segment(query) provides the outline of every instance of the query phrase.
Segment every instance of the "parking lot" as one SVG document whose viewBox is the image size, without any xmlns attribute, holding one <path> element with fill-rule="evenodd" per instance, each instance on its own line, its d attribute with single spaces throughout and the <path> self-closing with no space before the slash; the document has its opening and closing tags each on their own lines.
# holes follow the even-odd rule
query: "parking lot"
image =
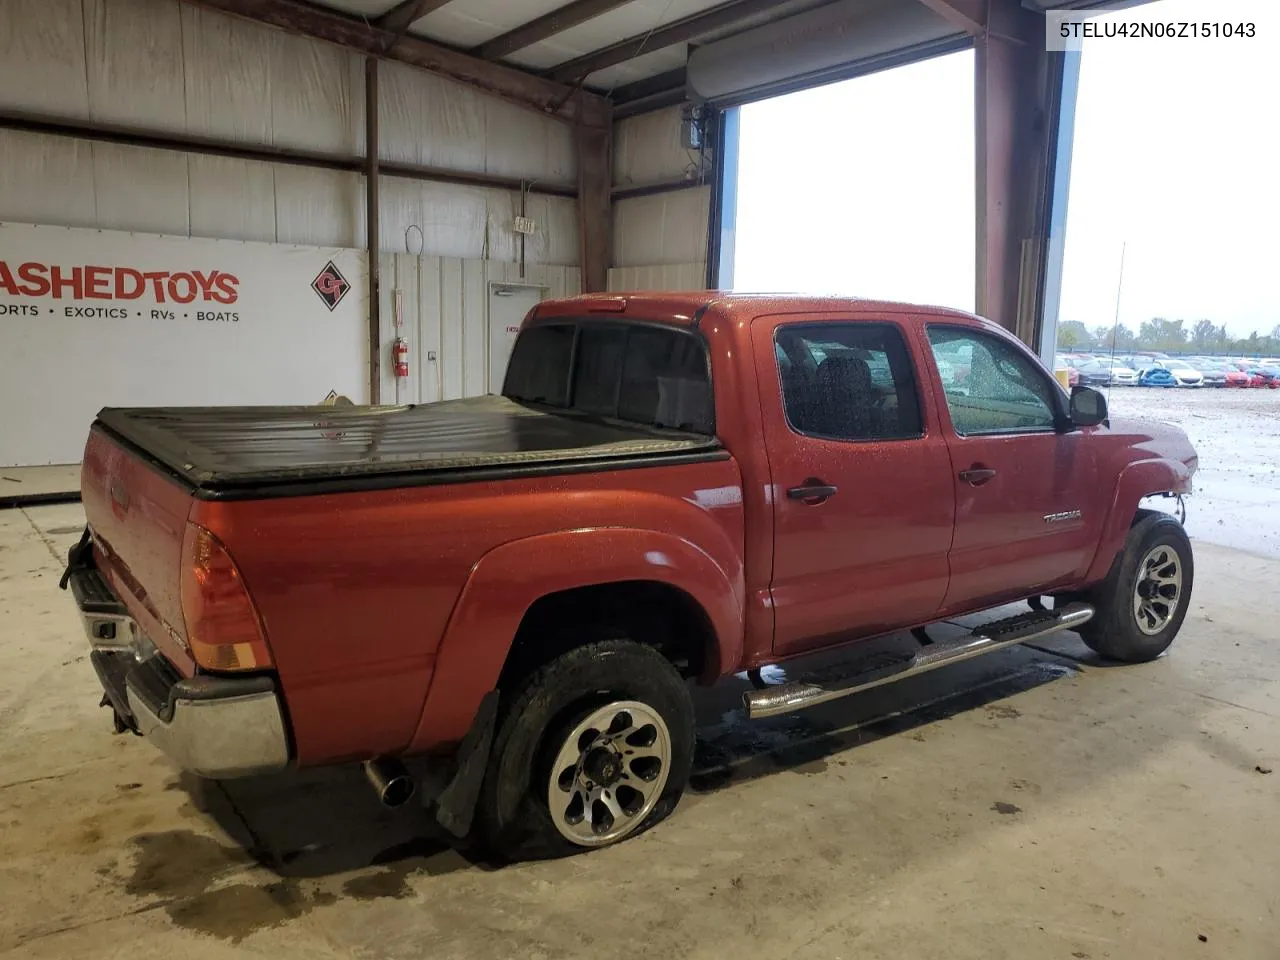
<svg viewBox="0 0 1280 960">
<path fill-rule="evenodd" d="M 1280 389 L 1213 389 L 1112 387 L 1109 391 L 1109 406 L 1113 416 L 1158 419 L 1178 425 L 1188 433 L 1199 454 L 1200 466 L 1195 482 L 1195 495 L 1187 501 L 1187 528 L 1194 538 L 1272 557 L 1280 557 L 1280 425 Z M 1160 508 L 1171 509 L 1167 501 Z"/>
</svg>

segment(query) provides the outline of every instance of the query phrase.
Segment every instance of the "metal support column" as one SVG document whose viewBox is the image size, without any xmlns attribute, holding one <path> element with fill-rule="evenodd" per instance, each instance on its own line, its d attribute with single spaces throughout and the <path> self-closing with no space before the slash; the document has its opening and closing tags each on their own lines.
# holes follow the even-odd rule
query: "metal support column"
<svg viewBox="0 0 1280 960">
<path fill-rule="evenodd" d="M 365 82 L 366 222 L 366 242 L 368 262 L 368 278 L 369 403 L 375 405 L 380 404 L 380 366 L 381 336 L 380 332 L 379 201 L 378 60 L 370 55 L 365 62 Z"/>
<path fill-rule="evenodd" d="M 1049 230 L 1044 269 L 1044 293 L 1038 342 L 1031 344 L 1051 369 L 1055 361 L 1063 269 L 1066 226 L 1073 148 L 1075 115 L 1080 73 L 1081 51 L 1068 51 L 1050 55 L 1060 59 L 1060 77 L 1055 129 L 1052 141 L 1052 183 L 1049 201 Z"/>
<path fill-rule="evenodd" d="M 715 170 L 710 217 L 708 228 L 707 282 L 709 289 L 733 289 L 736 237 L 736 222 L 738 194 L 740 123 L 740 107 L 731 107 L 720 113 L 718 117 L 714 156 Z"/>
<path fill-rule="evenodd" d="M 581 292 L 599 292 L 607 289 L 607 275 L 612 262 L 612 219 L 611 196 L 612 166 L 612 123 L 599 127 L 590 127 L 580 123 L 576 128 L 576 138 L 578 169 L 578 205 L 580 240 Z"/>
<path fill-rule="evenodd" d="M 977 311 L 1017 334 L 1023 341 L 1035 346 L 1043 297 L 1045 248 L 1048 231 L 1050 144 L 1056 141 L 1056 86 L 1062 78 L 1045 46 L 1044 17 L 1014 0 L 990 0 L 986 29 L 975 39 L 975 84 Z"/>
</svg>

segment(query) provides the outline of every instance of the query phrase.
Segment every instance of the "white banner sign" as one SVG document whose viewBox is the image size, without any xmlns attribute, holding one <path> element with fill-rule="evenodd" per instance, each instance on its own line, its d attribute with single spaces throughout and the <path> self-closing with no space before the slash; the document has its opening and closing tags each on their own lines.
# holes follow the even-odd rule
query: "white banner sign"
<svg viewBox="0 0 1280 960">
<path fill-rule="evenodd" d="M 330 390 L 367 403 L 367 260 L 363 251 L 170 237 L 0 222 L 0 466 L 78 462 L 91 420 L 102 406 L 182 406 L 319 403 Z"/>
</svg>

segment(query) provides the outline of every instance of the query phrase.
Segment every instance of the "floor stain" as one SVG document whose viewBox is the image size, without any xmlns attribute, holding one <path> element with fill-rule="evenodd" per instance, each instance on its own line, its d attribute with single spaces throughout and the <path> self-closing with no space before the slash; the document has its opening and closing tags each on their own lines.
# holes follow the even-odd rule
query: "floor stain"
<svg viewBox="0 0 1280 960">
<path fill-rule="evenodd" d="M 131 875 L 125 880 L 124 889 L 135 896 L 157 896 L 171 900 L 164 909 L 175 925 L 237 943 L 256 931 L 295 919 L 320 906 L 333 904 L 338 898 L 331 892 L 304 890 L 298 880 L 283 880 L 261 886 L 242 882 L 210 889 L 224 874 L 254 864 L 254 859 L 238 848 L 225 846 L 212 839 L 184 829 L 141 835 L 132 838 L 136 853 Z"/>
<path fill-rule="evenodd" d="M 343 884 L 343 894 L 354 899 L 365 901 L 381 899 L 406 899 L 414 894 L 408 880 L 414 875 L 440 876 L 476 865 L 446 843 L 426 836 L 388 847 L 374 855 L 370 862 L 370 867 L 382 867 L 377 871 L 352 877 Z"/>
<path fill-rule="evenodd" d="M 990 809 L 1002 815 L 1013 815 L 1022 812 L 1021 808 L 1013 804 L 1002 801 L 997 801 L 992 804 Z"/>
<path fill-rule="evenodd" d="M 1011 706 L 1000 704 L 990 704 L 985 709 L 988 716 L 994 719 L 1016 719 L 1022 716 L 1020 711 Z"/>
<path fill-rule="evenodd" d="M 222 874 L 235 867 L 249 865 L 252 861 L 239 849 L 222 845 L 212 838 L 199 835 L 188 829 L 137 835 L 132 841 L 137 851 L 132 873 L 125 885 L 126 892 L 136 895 L 155 895 L 167 897 L 187 897 L 201 894 Z"/>
<path fill-rule="evenodd" d="M 343 886 L 343 894 L 354 899 L 365 901 L 387 898 L 394 899 L 406 899 L 413 893 L 406 880 L 412 868 L 402 864 L 398 864 L 373 873 L 355 877 L 346 881 Z"/>
<path fill-rule="evenodd" d="M 302 891 L 296 881 L 282 881 L 264 886 L 240 883 L 205 892 L 167 907 L 166 912 L 175 924 L 189 930 L 210 935 L 237 944 L 255 932 L 299 918 L 319 906 L 336 902 L 337 897 L 329 893 L 308 894 Z"/>
</svg>

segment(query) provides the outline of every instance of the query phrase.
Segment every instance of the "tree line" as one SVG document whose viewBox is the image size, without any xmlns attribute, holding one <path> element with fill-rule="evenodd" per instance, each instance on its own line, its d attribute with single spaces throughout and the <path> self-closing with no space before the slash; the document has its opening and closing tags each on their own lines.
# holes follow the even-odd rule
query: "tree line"
<svg viewBox="0 0 1280 960">
<path fill-rule="evenodd" d="M 1060 350 L 1092 349 L 1109 352 L 1154 351 L 1172 353 L 1193 353 L 1250 356 L 1256 357 L 1280 354 L 1280 324 L 1273 328 L 1269 334 L 1261 335 L 1256 329 L 1246 338 L 1235 338 L 1229 335 L 1224 324 L 1220 326 L 1205 318 L 1189 325 L 1182 319 L 1154 318 L 1142 323 L 1136 333 L 1125 325 L 1088 327 L 1081 321 L 1065 321 L 1058 325 L 1058 346 Z"/>
</svg>

